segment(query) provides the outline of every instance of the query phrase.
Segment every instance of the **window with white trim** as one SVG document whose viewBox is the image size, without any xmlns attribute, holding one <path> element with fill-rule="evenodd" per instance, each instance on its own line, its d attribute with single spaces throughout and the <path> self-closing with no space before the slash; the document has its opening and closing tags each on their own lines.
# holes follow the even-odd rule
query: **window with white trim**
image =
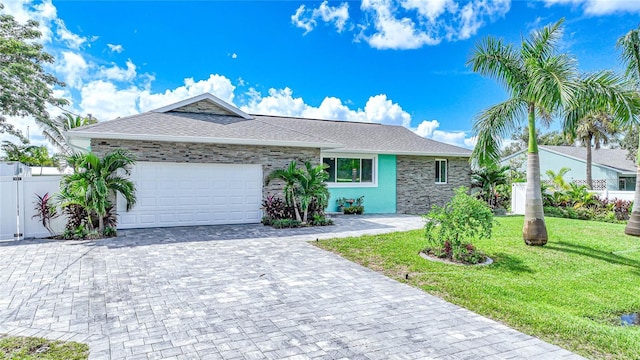
<svg viewBox="0 0 640 360">
<path fill-rule="evenodd" d="M 445 159 L 437 159 L 435 162 L 435 183 L 439 184 L 443 184 L 447 183 L 447 160 Z"/>
<path fill-rule="evenodd" d="M 327 166 L 326 171 L 330 174 L 327 183 L 332 184 L 362 184 L 373 185 L 376 180 L 376 162 L 374 156 L 335 156 L 335 157 L 323 155 L 322 162 Z"/>
</svg>

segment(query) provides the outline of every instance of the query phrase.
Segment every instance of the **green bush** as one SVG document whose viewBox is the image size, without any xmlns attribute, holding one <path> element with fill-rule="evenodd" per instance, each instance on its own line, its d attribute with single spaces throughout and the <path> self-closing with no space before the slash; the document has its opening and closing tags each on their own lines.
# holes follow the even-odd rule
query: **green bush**
<svg viewBox="0 0 640 360">
<path fill-rule="evenodd" d="M 347 207 L 343 209 L 343 213 L 346 214 L 363 214 L 364 212 L 364 207 L 362 206 L 355 205 L 353 206 Z"/>
<path fill-rule="evenodd" d="M 271 221 L 271 226 L 278 229 L 283 228 L 296 228 L 302 226 L 302 222 L 294 219 L 276 219 Z"/>
<path fill-rule="evenodd" d="M 322 226 L 333 225 L 333 221 L 332 220 L 320 215 L 314 215 L 312 219 L 309 223 L 310 225 L 315 226 Z"/>
<path fill-rule="evenodd" d="M 493 215 L 491 209 L 482 201 L 467 194 L 467 188 L 461 187 L 455 190 L 455 195 L 448 204 L 442 207 L 435 206 L 425 217 L 427 221 L 425 227 L 427 243 L 424 253 L 454 261 L 473 264 L 485 261 L 486 256 L 477 250 L 473 244 L 474 240 L 491 237 L 493 221 Z"/>
</svg>

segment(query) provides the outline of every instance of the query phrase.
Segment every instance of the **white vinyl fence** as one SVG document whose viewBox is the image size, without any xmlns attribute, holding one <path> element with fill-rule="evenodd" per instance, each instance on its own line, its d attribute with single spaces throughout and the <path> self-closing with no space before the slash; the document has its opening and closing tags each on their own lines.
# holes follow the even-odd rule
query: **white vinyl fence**
<svg viewBox="0 0 640 360">
<path fill-rule="evenodd" d="M 42 225 L 38 218 L 32 218 L 35 213 L 34 206 L 34 202 L 36 198 L 35 194 L 42 196 L 46 193 L 53 195 L 59 191 L 59 183 L 62 176 L 0 176 L 0 240 L 5 240 L 46 237 L 50 235 Z M 57 233 L 61 233 L 64 229 L 65 221 L 64 217 L 58 217 L 52 221 L 52 227 Z"/>
<path fill-rule="evenodd" d="M 526 192 L 525 194 L 526 183 L 512 183 L 511 206 L 511 212 L 514 214 L 524 215 L 525 209 L 525 202 Z M 605 198 L 610 200 L 614 199 L 627 200 L 632 201 L 634 198 L 634 191 L 623 191 L 601 190 L 594 190 L 589 192 L 595 193 L 601 198 Z"/>
</svg>

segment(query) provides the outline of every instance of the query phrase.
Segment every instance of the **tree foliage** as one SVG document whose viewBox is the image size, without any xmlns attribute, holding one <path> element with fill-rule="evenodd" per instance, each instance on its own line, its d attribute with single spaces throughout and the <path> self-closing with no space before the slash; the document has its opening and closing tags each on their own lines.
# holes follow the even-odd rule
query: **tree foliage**
<svg viewBox="0 0 640 360">
<path fill-rule="evenodd" d="M 8 161 L 16 161 L 29 166 L 52 167 L 58 167 L 60 164 L 58 157 L 49 155 L 48 148 L 44 145 L 38 146 L 26 144 L 19 145 L 5 140 L 0 147 L 0 148 L 5 154 L 1 159 Z"/>
<path fill-rule="evenodd" d="M 63 208 L 76 205 L 85 209 L 89 216 L 96 215 L 99 221 L 99 230 L 101 234 L 104 230 L 104 218 L 107 214 L 108 209 L 113 205 L 112 201 L 119 192 L 126 202 L 126 209 L 130 210 L 136 202 L 135 185 L 127 178 L 130 174 L 130 168 L 135 162 L 132 153 L 119 149 L 105 155 L 102 159 L 92 153 L 87 153 L 76 156 L 72 161 L 77 171 L 70 175 L 65 175 L 61 180 L 61 188 L 58 197 Z M 85 223 L 90 227 L 93 225 L 89 217 Z"/>
<path fill-rule="evenodd" d="M 65 85 L 52 75 L 46 72 L 44 68 L 45 64 L 54 62 L 53 56 L 44 51 L 42 45 L 37 42 L 41 35 L 36 21 L 30 20 L 23 24 L 16 21 L 13 16 L 4 13 L 0 3 L 0 133 L 6 132 L 24 140 L 22 133 L 11 124 L 7 122 L 6 116 L 31 116 L 38 122 L 46 122 L 50 117 L 47 111 L 47 105 L 61 106 L 68 104 L 67 100 L 55 97 L 53 93 L 54 87 Z"/>
</svg>

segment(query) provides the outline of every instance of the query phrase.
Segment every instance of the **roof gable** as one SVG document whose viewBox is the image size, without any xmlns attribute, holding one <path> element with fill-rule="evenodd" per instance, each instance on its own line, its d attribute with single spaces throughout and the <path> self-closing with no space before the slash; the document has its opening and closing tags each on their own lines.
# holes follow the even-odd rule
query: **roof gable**
<svg viewBox="0 0 640 360">
<path fill-rule="evenodd" d="M 240 117 L 246 119 L 252 119 L 252 116 L 229 104 L 209 93 L 205 93 L 200 95 L 163 107 L 151 111 L 151 112 L 162 113 L 170 112 L 171 111 L 176 112 L 195 113 L 215 115 L 223 115 Z"/>
</svg>

